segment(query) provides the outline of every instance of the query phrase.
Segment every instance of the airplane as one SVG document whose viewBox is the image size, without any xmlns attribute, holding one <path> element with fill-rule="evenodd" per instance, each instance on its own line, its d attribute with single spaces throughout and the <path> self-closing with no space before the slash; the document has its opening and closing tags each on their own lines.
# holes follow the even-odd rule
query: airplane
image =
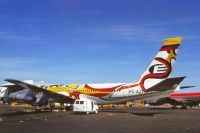
<svg viewBox="0 0 200 133">
<path fill-rule="evenodd" d="M 186 108 L 190 108 L 194 106 L 196 106 L 200 104 L 200 92 L 174 92 L 169 94 L 164 97 L 157 99 L 154 101 L 148 101 L 146 102 L 150 105 L 160 105 L 168 103 L 172 105 L 173 107 Z"/>
<path fill-rule="evenodd" d="M 34 106 L 45 106 L 51 104 L 50 108 L 53 107 L 54 103 L 59 103 L 62 105 L 66 103 L 72 104 L 77 99 L 90 100 L 95 101 L 98 105 L 107 104 L 117 104 L 140 99 L 144 98 L 157 96 L 163 94 L 168 94 L 172 92 L 177 88 L 185 77 L 172 77 L 172 72 L 176 58 L 177 52 L 181 42 L 183 38 L 179 37 L 169 38 L 164 40 L 163 44 L 158 52 L 150 64 L 144 72 L 137 81 L 128 83 L 96 84 L 70 84 L 62 85 L 38 86 L 23 82 L 23 81 L 12 79 L 5 79 L 5 81 L 12 83 L 19 87 L 17 91 L 10 93 L 8 97 L 11 101 L 18 101 L 30 104 Z"/>
<path fill-rule="evenodd" d="M 195 106 L 200 104 L 200 92 L 181 92 L 179 93 L 171 93 L 170 95 L 170 99 L 174 100 L 177 106 L 178 105 L 182 105 L 182 107 L 190 107 Z"/>
<path fill-rule="evenodd" d="M 183 92 L 179 93 L 172 93 L 170 94 L 170 98 L 180 102 L 195 102 L 200 103 L 200 92 Z"/>
</svg>

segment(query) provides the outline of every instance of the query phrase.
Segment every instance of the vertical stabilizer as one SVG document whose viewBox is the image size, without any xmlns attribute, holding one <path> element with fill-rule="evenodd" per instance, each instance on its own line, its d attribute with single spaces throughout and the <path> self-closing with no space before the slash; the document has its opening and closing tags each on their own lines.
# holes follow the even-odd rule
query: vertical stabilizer
<svg viewBox="0 0 200 133">
<path fill-rule="evenodd" d="M 182 38 L 180 37 L 174 37 L 176 38 L 171 38 L 164 40 L 163 44 L 159 51 L 153 60 L 145 71 L 142 75 L 139 80 L 139 82 L 143 90 L 145 91 L 149 88 L 158 83 L 171 76 L 173 68 L 174 62 L 175 64 L 178 48 L 182 40 Z"/>
</svg>

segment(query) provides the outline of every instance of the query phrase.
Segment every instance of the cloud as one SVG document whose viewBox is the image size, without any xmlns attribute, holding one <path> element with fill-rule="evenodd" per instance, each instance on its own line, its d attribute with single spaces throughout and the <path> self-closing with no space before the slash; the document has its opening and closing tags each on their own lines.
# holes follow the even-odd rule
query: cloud
<svg viewBox="0 0 200 133">
<path fill-rule="evenodd" d="M 31 36 L 21 35 L 9 34 L 11 35 L 7 35 L 6 38 L 9 39 L 21 41 L 39 41 L 42 39 L 35 37 Z"/>
<path fill-rule="evenodd" d="M 39 62 L 39 59 L 33 58 L 29 58 L 23 57 L 25 58 L 11 57 L 0 57 L 0 63 L 1 61 L 0 65 L 0 69 L 5 68 L 17 68 L 22 67 L 28 65 L 34 64 Z"/>
<path fill-rule="evenodd" d="M 39 60 L 34 58 L 25 58 L 9 57 L 1 57 L 0 60 L 1 64 L 0 62 L 0 79 L 4 80 L 6 78 L 21 78 L 30 76 L 35 77 L 35 73 L 30 71 L 30 67 L 32 67 L 36 64 L 39 63 Z"/>
<path fill-rule="evenodd" d="M 184 24 L 199 23 L 200 21 L 200 19 L 198 18 L 174 18 L 174 19 L 162 21 L 150 22 L 141 24 L 145 27 L 153 27 L 151 28 L 156 27 L 160 27 L 172 25 L 180 25 Z"/>
<path fill-rule="evenodd" d="M 141 74 L 142 70 L 144 70 L 145 66 L 140 69 L 140 65 L 144 63 L 145 57 L 140 61 L 141 56 L 137 56 L 137 54 L 141 54 L 133 49 L 136 47 L 131 47 L 133 52 L 130 58 L 126 56 L 127 60 L 123 59 L 111 60 L 112 56 L 102 61 L 98 60 L 98 63 L 96 60 L 88 61 L 93 65 L 84 64 L 83 61 L 76 64 L 64 64 L 67 62 L 61 62 L 62 66 L 57 64 L 61 60 L 53 60 L 57 63 L 54 64 L 48 63 L 49 60 L 43 62 L 42 59 L 36 58 L 18 58 L 10 57 L 0 58 L 0 79 L 2 80 L 6 78 L 29 79 L 34 79 L 43 80 L 54 83 L 61 82 L 71 82 L 76 81 L 85 82 L 88 80 L 95 81 L 97 82 L 107 80 L 105 81 L 120 79 L 115 81 L 121 81 L 120 76 L 118 76 L 128 71 L 117 72 L 121 69 L 132 69 L 134 73 L 136 71 L 135 75 Z M 171 31 L 166 28 L 167 25 L 171 25 L 176 26 L 182 24 L 184 24 L 196 22 L 195 19 L 190 19 L 180 20 L 182 19 L 169 23 L 164 21 L 157 23 L 158 22 L 152 23 L 147 22 L 142 24 L 115 24 L 111 25 L 91 26 L 85 27 L 77 26 L 70 28 L 70 30 L 57 33 L 62 36 L 66 40 L 61 40 L 55 41 L 56 45 L 46 45 L 48 51 L 52 47 L 52 49 L 57 48 L 60 42 L 65 45 L 58 50 L 64 50 L 61 52 L 57 52 L 57 54 L 65 53 L 65 50 L 71 54 L 73 49 L 76 53 L 81 52 L 75 56 L 80 56 L 87 53 L 92 59 L 92 53 L 97 54 L 97 51 L 103 51 L 103 52 L 115 49 L 116 48 L 121 49 L 125 47 L 127 51 L 128 50 L 125 44 L 121 42 L 126 41 L 130 41 L 127 43 L 135 43 L 145 41 L 149 43 L 163 40 L 167 37 L 171 37 L 177 33 L 172 33 L 175 29 L 172 28 Z M 0 39 L 4 39 L 11 40 L 18 42 L 23 41 L 32 43 L 35 42 L 40 42 L 41 38 L 34 34 L 26 35 L 19 32 L 7 31 L 0 30 Z M 195 39 L 199 39 L 200 34 L 191 33 L 181 33 L 184 35 L 184 39 L 191 40 Z M 121 53 L 125 55 L 130 54 L 130 50 L 126 53 Z M 125 73 L 123 78 L 125 81 L 127 77 Z M 185 65 L 181 64 L 180 67 L 181 69 L 181 65 L 189 67 L 186 63 Z M 72 57 L 68 56 L 69 60 L 70 61 Z M 99 56 L 103 56 L 102 52 Z M 145 46 L 140 47 L 144 49 Z M 50 36 L 48 40 L 51 40 Z M 67 43 L 67 49 L 65 48 Z M 140 53 L 144 53 L 144 50 Z M 134 59 L 130 61 L 128 59 Z M 195 74 L 194 70 L 192 73 Z M 30 29 L 32 27 L 30 24 Z M 181 26 L 178 28 L 182 28 Z M 143 55 L 147 55 L 146 53 Z M 113 75 L 113 77 L 109 77 Z"/>
<path fill-rule="evenodd" d="M 14 41 L 20 42 L 25 41 L 25 42 L 29 42 L 33 43 L 31 42 L 36 42 L 36 41 L 38 42 L 42 40 L 40 37 L 33 35 L 24 35 L 18 32 L 18 33 L 14 31 L 0 31 L 0 36 L 1 40 Z"/>
<path fill-rule="evenodd" d="M 91 39 L 93 38 L 98 39 L 117 38 L 130 40 L 151 41 L 155 42 L 156 41 L 160 41 L 166 38 L 167 37 L 180 36 L 178 35 L 183 36 L 187 39 L 197 39 L 200 35 L 200 34 L 195 33 L 191 33 L 190 29 L 189 32 L 185 34 L 184 30 L 186 25 L 191 25 L 195 23 L 199 23 L 200 19 L 196 18 L 176 18 L 172 20 L 150 22 L 136 23 L 128 23 L 117 25 L 119 24 L 107 25 L 96 26 L 80 27 L 78 25 L 76 29 L 76 27 L 71 31 L 66 32 L 66 34 L 74 35 L 78 35 L 81 34 L 82 36 L 86 35 L 90 35 Z"/>
<path fill-rule="evenodd" d="M 86 71 L 90 71 L 87 69 L 89 69 L 88 65 L 85 64 L 77 66 L 76 64 L 71 65 L 69 64 L 63 64 L 58 66 L 57 64 L 49 64 L 48 62 L 44 62 L 40 59 L 36 58 L 8 58 L 4 57 L 6 58 L 0 58 L 0 83 L 3 83 L 4 79 L 10 78 L 22 80 L 27 80 L 31 79 L 36 80 L 44 80 L 45 82 L 58 84 L 68 82 L 68 83 L 73 82 L 77 82 L 81 83 L 85 82 L 89 79 L 96 79 L 95 75 L 89 72 L 83 72 Z"/>
</svg>

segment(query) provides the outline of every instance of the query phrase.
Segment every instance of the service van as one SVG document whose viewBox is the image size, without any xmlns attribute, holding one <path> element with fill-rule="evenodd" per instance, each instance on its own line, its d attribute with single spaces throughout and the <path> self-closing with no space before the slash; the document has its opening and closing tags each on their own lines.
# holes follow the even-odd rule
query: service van
<svg viewBox="0 0 200 133">
<path fill-rule="evenodd" d="M 89 100 L 75 100 L 75 101 L 73 105 L 73 111 L 77 113 L 87 113 L 85 114 L 93 113 L 97 114 L 98 112 L 98 107 L 95 101 Z"/>
</svg>

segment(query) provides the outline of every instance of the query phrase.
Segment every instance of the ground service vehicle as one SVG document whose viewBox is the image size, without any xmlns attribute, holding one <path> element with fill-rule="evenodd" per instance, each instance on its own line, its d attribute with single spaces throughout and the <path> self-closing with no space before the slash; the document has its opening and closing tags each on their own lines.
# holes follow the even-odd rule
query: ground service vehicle
<svg viewBox="0 0 200 133">
<path fill-rule="evenodd" d="M 95 101 L 89 100 L 75 100 L 75 101 L 73 105 L 73 111 L 77 113 L 87 113 L 85 114 L 93 113 L 97 114 L 98 112 L 98 107 Z"/>
</svg>

